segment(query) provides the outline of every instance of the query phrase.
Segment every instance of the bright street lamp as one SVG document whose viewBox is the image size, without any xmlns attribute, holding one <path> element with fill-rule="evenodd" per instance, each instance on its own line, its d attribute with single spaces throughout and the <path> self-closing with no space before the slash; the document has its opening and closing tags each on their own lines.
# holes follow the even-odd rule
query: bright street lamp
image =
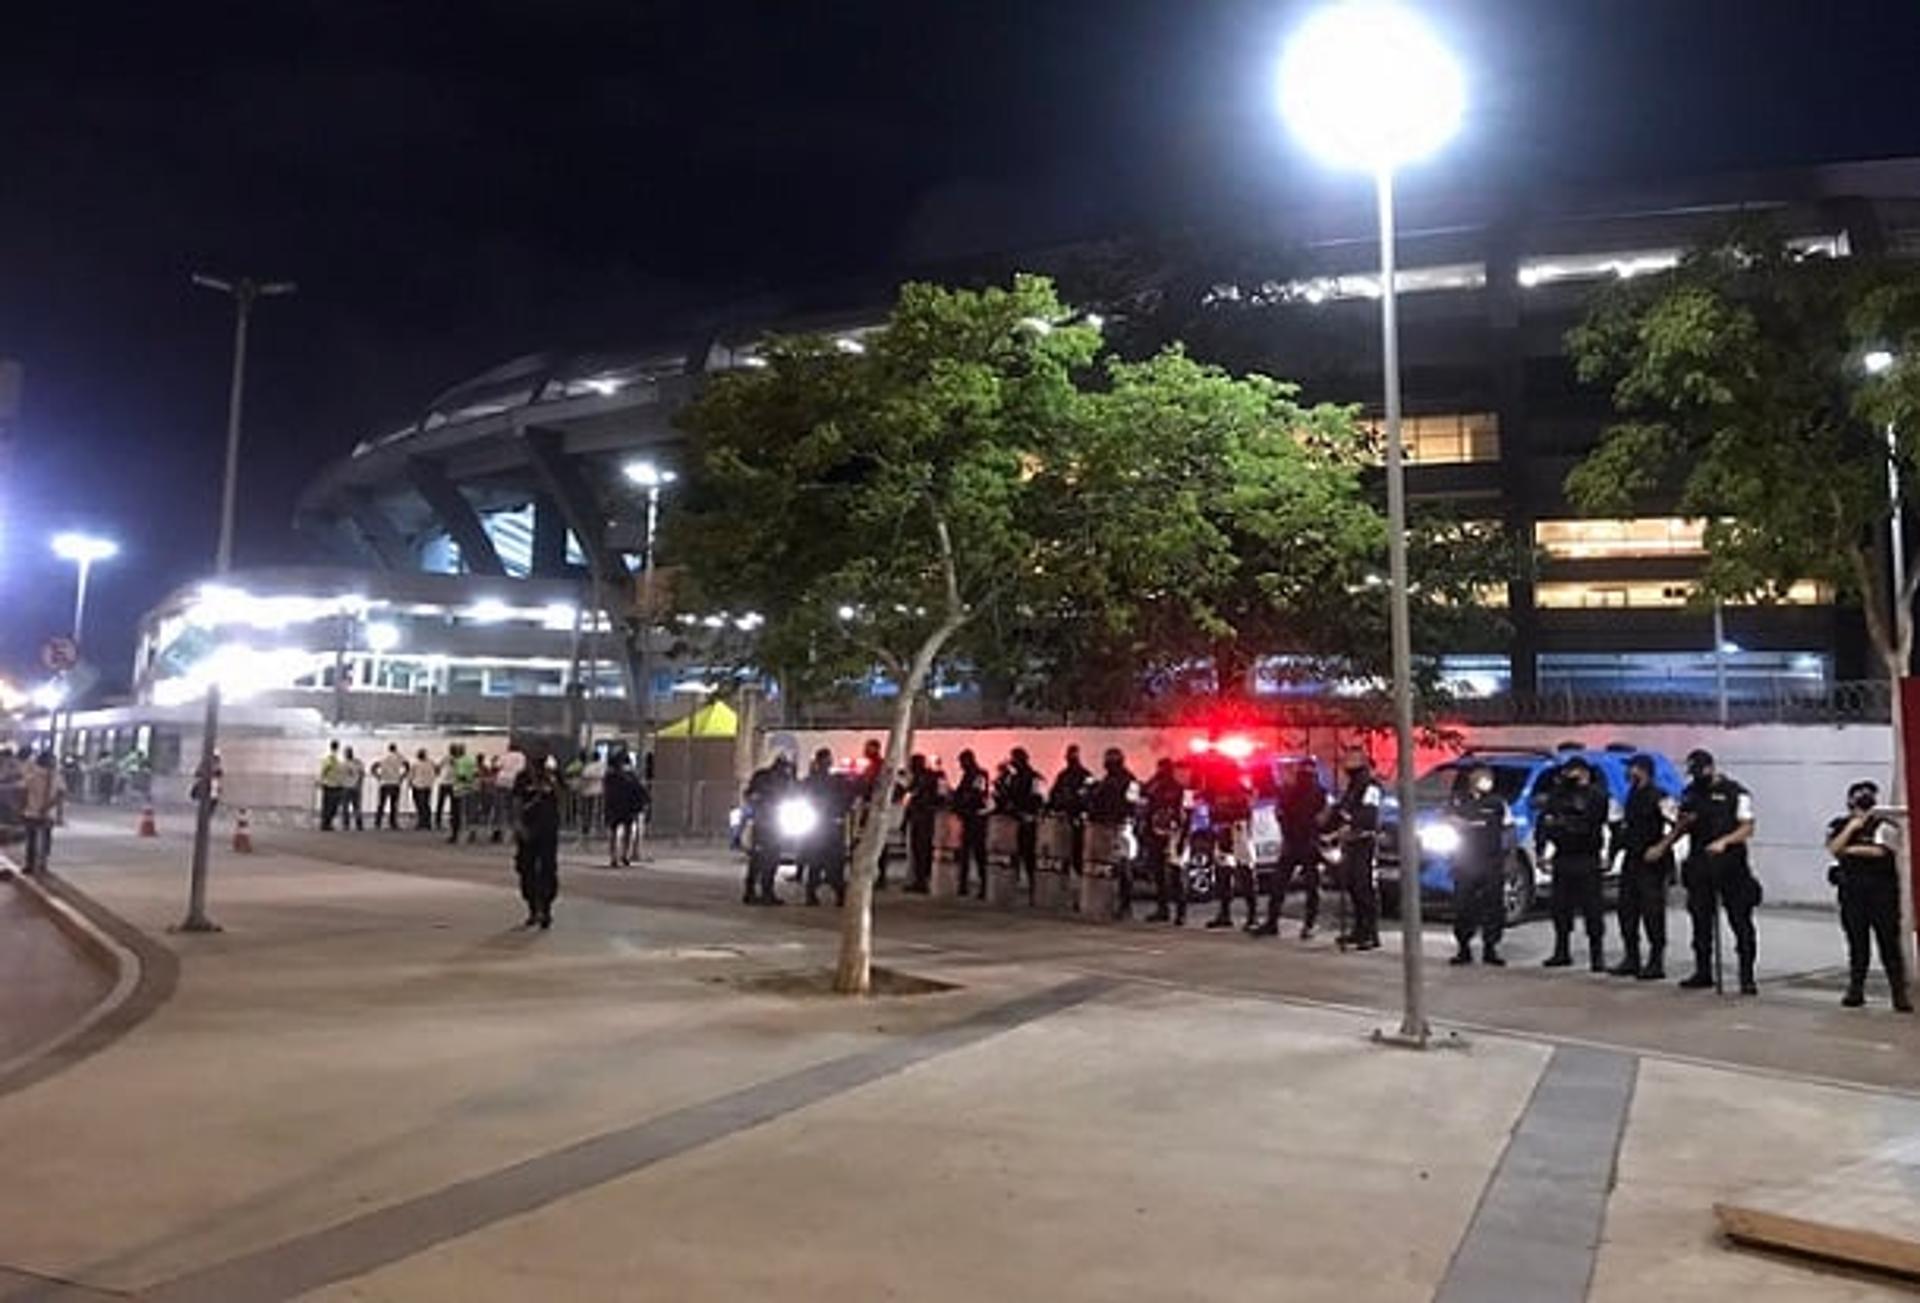
<svg viewBox="0 0 1920 1303">
<path fill-rule="evenodd" d="M 1398 1042 L 1424 1048 L 1430 1033 L 1424 1010 L 1422 925 L 1415 764 L 1405 485 L 1397 315 L 1393 172 L 1433 153 L 1457 132 L 1465 109 L 1465 81 L 1459 65 L 1433 31 L 1414 13 L 1382 0 L 1346 0 L 1311 16 L 1288 43 L 1279 72 L 1279 101 L 1289 126 L 1311 153 L 1335 167 L 1368 171 L 1375 179 L 1380 246 L 1392 661 L 1397 749 L 1398 818 L 1402 844 L 1400 906 L 1403 940 L 1404 1011 Z"/>
<path fill-rule="evenodd" d="M 72 638 L 77 647 L 82 645 L 86 599 L 91 568 L 96 562 L 109 559 L 117 555 L 119 548 L 115 541 L 73 532 L 64 532 L 54 536 L 51 542 L 53 552 L 63 560 L 74 562 L 77 567 L 76 593 L 72 629 Z"/>
<path fill-rule="evenodd" d="M 1896 360 L 1891 352 L 1883 350 L 1873 350 L 1864 355 L 1863 364 L 1865 371 L 1870 375 L 1881 375 L 1892 369 Z"/>
</svg>

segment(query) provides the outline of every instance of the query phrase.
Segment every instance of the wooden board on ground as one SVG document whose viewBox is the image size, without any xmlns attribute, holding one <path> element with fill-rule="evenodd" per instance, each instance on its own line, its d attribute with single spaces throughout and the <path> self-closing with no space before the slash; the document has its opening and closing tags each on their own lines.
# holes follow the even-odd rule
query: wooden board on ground
<svg viewBox="0 0 1920 1303">
<path fill-rule="evenodd" d="M 1713 1210 L 1724 1232 L 1737 1242 L 1807 1254 L 1870 1269 L 1920 1278 L 1920 1136 L 1891 1144 L 1866 1160 L 1802 1182 L 1761 1187 L 1737 1199 L 1716 1203 Z"/>
</svg>

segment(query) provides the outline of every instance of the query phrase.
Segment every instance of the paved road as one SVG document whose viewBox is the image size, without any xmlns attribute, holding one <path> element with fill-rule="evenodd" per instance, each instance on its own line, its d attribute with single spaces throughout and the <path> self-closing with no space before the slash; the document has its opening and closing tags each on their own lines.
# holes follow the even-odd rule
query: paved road
<svg viewBox="0 0 1920 1303">
<path fill-rule="evenodd" d="M 75 1023 L 107 994 L 113 984 L 106 973 L 75 948 L 19 886 L 0 882 L 0 1064 L 45 1042 Z"/>
<path fill-rule="evenodd" d="M 1843 956 L 1836 921 L 1806 910 L 1763 913 L 1759 999 L 1682 992 L 1671 981 L 1648 984 L 1538 968 L 1551 946 L 1550 924 L 1535 919 L 1509 935 L 1509 969 L 1449 969 L 1452 940 L 1444 924 L 1428 928 L 1425 947 L 1432 1019 L 1438 1026 L 1526 1034 L 1677 1058 L 1920 1093 L 1920 1019 L 1892 1015 L 1883 1002 L 1865 1012 L 1839 1009 L 1832 968 Z M 1381 952 L 1339 955 L 1325 935 L 1303 944 L 1291 935 L 1257 942 L 1238 933 L 1148 925 L 1093 926 L 1069 917 L 990 909 L 974 901 L 935 901 L 883 894 L 876 934 L 882 947 L 917 948 L 963 964 L 1029 963 L 1193 991 L 1294 1000 L 1389 1014 L 1400 1006 L 1401 967 L 1398 934 L 1390 927 Z M 732 911 L 743 926 L 781 930 L 834 928 L 837 918 L 831 909 L 748 910 L 738 905 L 735 861 L 722 851 L 664 849 L 651 867 L 612 871 L 582 852 L 566 855 L 561 922 L 569 895 L 672 911 Z M 449 847 L 437 839 L 411 834 L 338 834 L 285 830 L 274 833 L 273 848 L 345 864 L 507 886 L 512 879 L 506 851 L 486 845 Z M 1670 914 L 1670 976 L 1687 972 L 1685 914 Z"/>
</svg>

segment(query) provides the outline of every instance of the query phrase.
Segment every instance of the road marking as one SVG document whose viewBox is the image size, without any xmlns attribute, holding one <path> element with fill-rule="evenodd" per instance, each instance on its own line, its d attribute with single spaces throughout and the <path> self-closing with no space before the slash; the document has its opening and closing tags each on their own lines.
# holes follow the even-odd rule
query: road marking
<svg viewBox="0 0 1920 1303">
<path fill-rule="evenodd" d="M 335 1226 L 189 1273 L 132 1296 L 153 1303 L 194 1303 L 215 1298 L 225 1303 L 274 1303 L 411 1257 L 437 1245 L 619 1178 L 943 1055 L 1092 1000 L 1119 984 L 1105 978 L 1079 978 L 977 1013 L 950 1025 L 782 1076 L 631 1127 L 598 1136 L 364 1215 Z"/>
<path fill-rule="evenodd" d="M 1435 1303 L 1586 1303 L 1637 1074 L 1637 1058 L 1627 1054 L 1565 1047 L 1555 1050 L 1513 1132 L 1434 1298 Z"/>
</svg>

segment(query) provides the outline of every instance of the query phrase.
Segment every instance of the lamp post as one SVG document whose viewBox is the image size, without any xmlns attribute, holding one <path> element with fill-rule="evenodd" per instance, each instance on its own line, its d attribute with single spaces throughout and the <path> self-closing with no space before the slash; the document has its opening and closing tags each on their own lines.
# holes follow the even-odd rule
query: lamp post
<svg viewBox="0 0 1920 1303">
<path fill-rule="evenodd" d="M 651 747 L 654 731 L 653 695 L 651 677 L 651 648 L 654 618 L 655 574 L 655 547 L 660 499 L 664 488 L 677 480 L 677 473 L 660 467 L 650 459 L 627 463 L 623 470 L 628 480 L 646 491 L 646 508 L 643 552 L 642 611 L 639 694 L 641 698 L 643 737 Z"/>
<path fill-rule="evenodd" d="M 258 298 L 293 294 L 297 287 L 291 282 L 258 282 L 248 277 L 232 281 L 196 273 L 192 277 L 193 284 L 229 295 L 235 303 L 235 329 L 221 503 L 221 513 L 215 565 L 216 575 L 223 576 L 231 570 L 231 562 L 249 317 Z M 185 932 L 215 932 L 219 929 L 206 913 L 206 882 L 214 797 L 214 777 L 219 715 L 219 685 L 210 679 L 205 706 L 194 841 L 191 858 L 188 912 L 178 930 Z"/>
<path fill-rule="evenodd" d="M 1287 45 L 1280 69 L 1279 94 L 1283 116 L 1308 150 L 1336 167 L 1368 171 L 1374 178 L 1380 247 L 1380 289 L 1383 353 L 1392 663 L 1401 869 L 1404 1011 L 1396 1043 L 1424 1048 L 1430 1034 L 1425 1012 L 1418 814 L 1415 789 L 1415 751 L 1402 411 L 1397 320 L 1394 171 L 1436 151 L 1457 131 L 1465 106 L 1464 78 L 1458 64 L 1430 28 L 1414 13 L 1380 0 L 1345 0 L 1310 16 Z"/>
<path fill-rule="evenodd" d="M 1891 668 L 1890 716 L 1893 750 L 1894 805 L 1907 805 L 1905 721 L 1903 681 L 1912 668 L 1906 661 L 1912 615 L 1905 598 L 1906 566 L 1903 509 L 1898 457 L 1898 429 L 1889 421 L 1885 430 L 1890 521 L 1890 568 L 1892 639 L 1903 662 Z M 1912 842 L 1914 822 L 1910 813 L 1897 855 L 1900 890 L 1902 947 L 1907 973 L 1915 972 L 1916 913 Z M 1895 369 L 1898 359 L 1888 350 L 1872 350 L 1862 358 L 1863 368 L 1871 378 L 1883 376 Z"/>
</svg>

